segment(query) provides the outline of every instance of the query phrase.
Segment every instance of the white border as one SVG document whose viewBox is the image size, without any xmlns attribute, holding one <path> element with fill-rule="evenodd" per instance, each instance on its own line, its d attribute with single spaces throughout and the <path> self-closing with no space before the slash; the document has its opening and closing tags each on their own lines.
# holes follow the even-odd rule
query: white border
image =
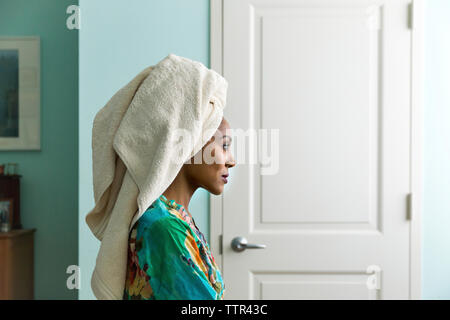
<svg viewBox="0 0 450 320">
<path fill-rule="evenodd" d="M 424 0 L 410 0 L 413 4 L 413 28 L 411 34 L 412 45 L 411 50 L 411 70 L 412 74 L 411 81 L 411 167 L 411 191 L 413 195 L 411 204 L 412 216 L 410 227 L 410 299 L 421 299 L 422 286 L 421 245 L 421 235 L 423 186 L 423 96 L 424 40 Z M 210 54 L 211 68 L 223 75 L 223 0 L 210 0 Z M 219 240 L 223 230 L 223 195 L 217 196 L 210 195 L 210 244 L 217 263 L 223 271 L 223 263 L 222 254 L 219 254 L 220 245 Z"/>
</svg>

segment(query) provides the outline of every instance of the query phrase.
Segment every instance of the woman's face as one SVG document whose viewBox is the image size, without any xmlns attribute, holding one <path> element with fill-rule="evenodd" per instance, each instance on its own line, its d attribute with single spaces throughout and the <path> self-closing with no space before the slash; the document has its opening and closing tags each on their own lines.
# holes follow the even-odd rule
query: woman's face
<svg viewBox="0 0 450 320">
<path fill-rule="evenodd" d="M 221 194 L 228 178 L 224 179 L 229 173 L 229 169 L 235 166 L 234 158 L 231 153 L 231 140 L 230 133 L 226 131 L 231 128 L 224 117 L 218 129 L 214 135 L 199 152 L 202 152 L 202 163 L 195 163 L 194 160 L 196 156 L 193 157 L 190 164 L 185 164 L 188 177 L 192 184 L 197 187 L 201 187 L 216 195 Z"/>
</svg>

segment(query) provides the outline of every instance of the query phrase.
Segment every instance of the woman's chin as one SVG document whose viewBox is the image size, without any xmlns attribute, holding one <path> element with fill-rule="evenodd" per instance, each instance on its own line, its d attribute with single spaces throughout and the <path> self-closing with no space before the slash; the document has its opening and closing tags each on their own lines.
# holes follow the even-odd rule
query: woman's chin
<svg viewBox="0 0 450 320">
<path fill-rule="evenodd" d="M 215 195 L 218 195 L 222 194 L 224 188 L 223 185 L 221 186 L 216 186 L 213 188 L 209 188 L 209 192 Z"/>
</svg>

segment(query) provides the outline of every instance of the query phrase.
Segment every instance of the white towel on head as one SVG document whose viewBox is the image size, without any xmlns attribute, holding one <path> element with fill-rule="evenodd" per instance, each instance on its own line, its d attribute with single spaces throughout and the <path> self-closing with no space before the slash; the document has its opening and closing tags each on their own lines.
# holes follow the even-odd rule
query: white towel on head
<svg viewBox="0 0 450 320">
<path fill-rule="evenodd" d="M 126 276 L 129 231 L 134 223 L 157 198 L 163 193 L 176 177 L 184 162 L 190 159 L 211 139 L 221 122 L 225 106 L 228 83 L 221 75 L 198 62 L 172 54 L 170 54 L 155 65 L 147 68 L 140 73 L 130 82 L 116 93 L 96 115 L 94 119 L 92 135 L 93 169 L 93 179 L 95 206 L 86 216 L 86 222 L 93 233 L 101 242 L 95 268 L 91 280 L 91 286 L 97 299 L 122 299 Z M 177 148 L 174 146 L 175 132 L 179 129 L 183 129 L 190 134 L 191 139 L 176 139 Z M 183 153 L 183 161 L 172 161 L 179 156 L 181 148 L 189 153 Z"/>
</svg>

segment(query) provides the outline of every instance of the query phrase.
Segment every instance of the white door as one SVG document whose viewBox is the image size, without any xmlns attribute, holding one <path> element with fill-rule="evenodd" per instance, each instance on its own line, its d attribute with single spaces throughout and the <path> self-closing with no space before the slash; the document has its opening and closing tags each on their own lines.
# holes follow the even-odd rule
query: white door
<svg viewBox="0 0 450 320">
<path fill-rule="evenodd" d="M 224 0 L 223 15 L 223 74 L 229 83 L 225 115 L 233 129 L 279 129 L 278 155 L 272 154 L 270 160 L 279 162 L 277 174 L 261 174 L 268 165 L 239 163 L 238 149 L 232 149 L 238 165 L 230 170 L 230 178 L 223 196 L 223 243 L 222 270 L 227 291 L 225 299 L 408 299 L 410 294 L 410 222 L 407 217 L 407 202 L 410 186 L 411 31 L 408 24 L 408 0 Z M 252 244 L 265 244 L 266 249 L 247 249 L 241 252 L 234 251 L 230 244 L 235 237 L 244 237 Z M 255 151 L 259 143 L 251 143 L 249 151 Z"/>
</svg>

